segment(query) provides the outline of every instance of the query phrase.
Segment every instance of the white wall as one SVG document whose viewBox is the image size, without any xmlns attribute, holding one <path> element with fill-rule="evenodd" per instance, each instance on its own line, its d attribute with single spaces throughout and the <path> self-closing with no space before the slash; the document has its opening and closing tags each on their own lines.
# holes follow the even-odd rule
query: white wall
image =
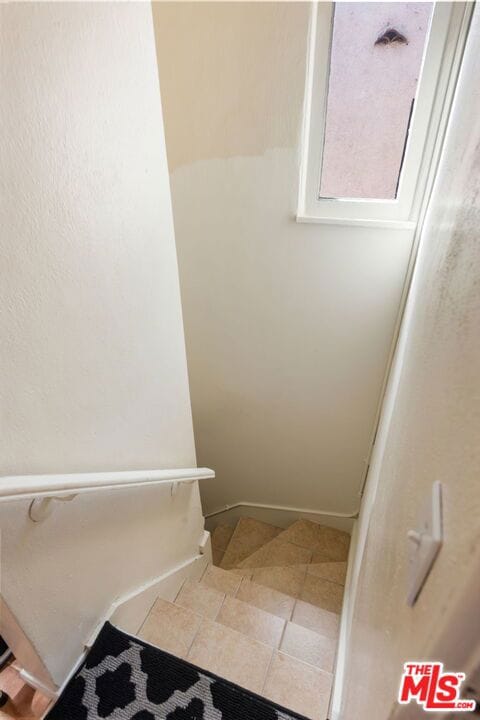
<svg viewBox="0 0 480 720">
<path fill-rule="evenodd" d="M 357 511 L 373 427 L 412 242 L 410 231 L 296 224 L 295 219 L 309 11 L 307 3 L 186 3 L 155 3 L 154 14 L 184 312 L 195 431 L 199 462 L 215 468 L 218 480 L 201 489 L 205 509 L 208 513 L 228 503 L 247 501 L 345 513 Z"/>
<path fill-rule="evenodd" d="M 13 474 L 188 467 L 196 465 L 192 427 L 175 247 L 151 11 L 147 3 L 38 3 L 1 6 L 2 85 L 2 242 L 0 391 L 1 395 L 1 474 Z M 80 652 L 83 642 L 114 599 L 197 553 L 203 525 L 197 485 L 183 488 L 171 499 L 169 488 L 94 494 L 59 506 L 51 518 L 37 526 L 28 521 L 26 502 L 0 506 L 2 537 L 2 595 L 58 683 Z"/>
<path fill-rule="evenodd" d="M 347 656 L 345 693 L 341 719 L 418 718 L 418 706 L 399 708 L 396 700 L 403 663 L 411 659 L 444 661 L 451 671 L 468 673 L 478 661 L 480 618 L 478 612 L 480 565 L 480 461 L 479 446 L 480 420 L 478 396 L 480 381 L 480 305 L 478 228 L 480 221 L 479 199 L 480 96 L 478 81 L 480 69 L 480 14 L 475 11 L 442 160 L 421 241 L 420 252 L 399 345 L 360 516 L 358 549 L 354 567 L 355 600 Z M 408 530 L 415 527 L 419 508 L 428 496 L 435 479 L 443 484 L 444 545 L 414 608 L 406 606 L 408 567 Z M 469 600 L 474 604 L 471 614 L 467 614 Z"/>
</svg>

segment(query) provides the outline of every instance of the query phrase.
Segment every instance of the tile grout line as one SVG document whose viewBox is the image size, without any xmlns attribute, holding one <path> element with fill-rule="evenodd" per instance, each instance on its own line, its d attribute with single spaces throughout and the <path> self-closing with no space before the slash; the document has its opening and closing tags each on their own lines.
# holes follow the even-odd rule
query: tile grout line
<svg viewBox="0 0 480 720">
<path fill-rule="evenodd" d="M 197 629 L 194 634 L 188 648 L 186 655 L 186 660 L 189 655 L 196 638 L 198 636 L 200 629 L 206 620 L 211 622 L 215 622 L 225 601 L 226 595 L 227 594 L 223 593 L 223 598 L 221 603 L 216 613 L 214 618 L 209 618 L 194 611 L 190 611 L 192 612 L 200 617 L 200 622 Z"/>
<path fill-rule="evenodd" d="M 141 625 L 136 634 L 136 637 L 140 635 L 145 625 L 149 619 L 156 603 L 159 598 L 159 596 L 157 596 L 153 602 L 144 620 Z"/>
<path fill-rule="evenodd" d="M 284 624 L 281 635 L 277 650 L 280 651 L 284 638 L 286 631 L 286 630 L 289 620 L 284 620 Z"/>
<path fill-rule="evenodd" d="M 225 603 L 227 595 L 226 593 L 223 593 L 223 598 L 217 611 L 213 619 L 212 620 L 213 622 L 217 622 L 217 618 L 219 617 L 220 613 L 221 610 Z"/>
<path fill-rule="evenodd" d="M 267 681 L 273 662 L 274 657 L 276 652 L 278 652 L 278 649 L 272 648 L 272 652 L 266 670 L 264 678 L 262 685 L 261 693 L 263 697 L 267 697 L 264 694 Z"/>
<path fill-rule="evenodd" d="M 185 578 L 181 585 L 172 602 L 174 603 L 172 604 L 176 604 L 176 602 L 182 590 L 189 578 Z"/>
<path fill-rule="evenodd" d="M 198 617 L 200 617 L 200 621 L 197 628 L 192 637 L 192 639 L 189 645 L 186 653 L 185 658 L 187 660 L 195 640 L 196 639 L 198 635 L 205 618 L 201 616 Z"/>
<path fill-rule="evenodd" d="M 307 568 L 305 568 L 305 573 L 301 585 L 299 593 L 297 600 L 302 600 L 302 594 L 305 587 L 307 575 Z"/>
<path fill-rule="evenodd" d="M 198 581 L 196 582 L 200 583 L 202 582 L 210 566 L 210 562 L 209 564 L 208 562 Z"/>
</svg>

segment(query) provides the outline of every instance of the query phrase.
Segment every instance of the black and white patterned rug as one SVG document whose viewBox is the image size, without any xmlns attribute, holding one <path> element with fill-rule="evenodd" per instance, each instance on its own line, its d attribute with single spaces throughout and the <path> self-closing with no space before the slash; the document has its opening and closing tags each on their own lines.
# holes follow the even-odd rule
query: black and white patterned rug
<svg viewBox="0 0 480 720">
<path fill-rule="evenodd" d="M 68 684 L 57 702 L 44 720 L 291 720 L 306 720 L 301 716 L 284 709 L 244 689 L 129 635 L 106 623 L 90 651 L 83 665 Z"/>
</svg>

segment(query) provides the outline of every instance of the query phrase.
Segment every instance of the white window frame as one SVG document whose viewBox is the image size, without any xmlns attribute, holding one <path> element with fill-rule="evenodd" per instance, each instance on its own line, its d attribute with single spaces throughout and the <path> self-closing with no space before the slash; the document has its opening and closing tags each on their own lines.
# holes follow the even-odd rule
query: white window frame
<svg viewBox="0 0 480 720">
<path fill-rule="evenodd" d="M 297 221 L 352 225 L 379 226 L 402 229 L 415 228 L 418 217 L 439 130 L 451 103 L 458 68 L 467 34 L 473 3 L 467 2 L 437 2 L 434 7 L 410 126 L 396 199 L 389 200 L 320 198 L 320 182 L 325 126 L 334 2 L 313 2 L 311 12 L 304 109 L 304 121 Z"/>
</svg>

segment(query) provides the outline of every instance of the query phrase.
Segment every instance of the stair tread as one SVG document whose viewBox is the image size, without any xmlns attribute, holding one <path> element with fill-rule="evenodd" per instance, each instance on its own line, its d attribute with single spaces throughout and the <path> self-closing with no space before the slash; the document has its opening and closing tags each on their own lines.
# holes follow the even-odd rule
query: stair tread
<svg viewBox="0 0 480 720">
<path fill-rule="evenodd" d="M 304 520 L 297 521 L 286 530 L 248 518 L 241 518 L 234 529 L 221 524 L 212 532 L 212 548 L 218 565 L 208 565 L 200 581 L 186 580 L 173 603 L 158 599 L 138 634 L 146 641 L 310 718 L 326 718 L 338 636 L 350 538 L 348 533 Z"/>
<path fill-rule="evenodd" d="M 254 692 L 261 694 L 273 652 L 272 648 L 229 627 L 208 619 L 203 619 L 198 632 L 189 651 L 187 659 L 194 664 L 240 685 Z"/>
<path fill-rule="evenodd" d="M 328 636 L 324 636 L 314 631 L 296 623 L 289 621 L 286 625 L 279 649 L 283 652 L 311 665 L 313 665 L 327 672 L 333 672 L 333 668 L 336 650 L 337 640 Z"/>
<path fill-rule="evenodd" d="M 139 638 L 185 660 L 202 621 L 202 616 L 186 608 L 162 599 L 158 598 L 138 633 Z"/>
<path fill-rule="evenodd" d="M 283 529 L 251 518 L 246 517 L 240 519 L 237 524 L 222 558 L 220 565 L 223 569 L 229 569 L 239 565 L 242 560 L 256 551 L 275 537 L 283 532 Z"/>
<path fill-rule="evenodd" d="M 242 577 L 239 575 L 215 566 L 216 565 L 208 565 L 201 579 L 202 584 L 206 585 L 214 589 L 227 595 L 235 596 L 241 583 Z"/>
<path fill-rule="evenodd" d="M 275 651 L 273 655 L 267 677 L 262 692 L 263 696 L 278 704 L 306 717 L 316 720 L 327 717 L 333 679 L 332 675 L 313 666 L 307 664 L 280 651 Z"/>
<path fill-rule="evenodd" d="M 225 551 L 230 541 L 234 531 L 234 527 L 224 524 L 216 527 L 211 534 L 212 547 Z"/>
<path fill-rule="evenodd" d="M 289 609 L 288 617 L 266 603 L 271 609 L 266 609 L 254 604 L 257 600 L 247 593 L 236 598 L 225 596 L 220 609 L 213 621 L 227 626 L 243 634 L 248 634 L 250 631 L 246 624 L 245 631 L 239 621 L 230 618 L 235 613 L 248 613 L 252 621 L 269 623 L 277 628 L 284 628 L 286 623 L 301 626 L 309 630 L 316 635 L 329 639 L 336 639 L 336 634 L 332 621 L 330 629 L 325 622 L 311 621 L 312 614 L 334 617 L 338 627 L 338 615 L 318 608 L 303 601 L 295 601 L 287 596 L 282 597 L 292 603 Z M 166 638 L 165 630 L 170 630 L 174 638 L 178 638 L 178 630 L 184 634 L 187 642 L 191 635 L 195 633 L 203 619 L 212 619 L 209 614 L 203 615 L 196 611 L 158 597 L 139 632 L 139 637 L 157 644 L 151 640 L 154 634 L 159 634 L 159 627 L 163 634 L 162 638 Z M 271 644 L 270 640 L 263 640 L 255 635 L 260 642 Z M 251 587 L 262 590 L 261 586 L 250 583 Z M 228 612 L 222 613 L 224 606 L 228 606 Z M 281 592 L 275 595 L 282 596 Z"/>
<path fill-rule="evenodd" d="M 213 620 L 218 613 L 225 597 L 225 593 L 218 590 L 205 584 L 191 580 L 186 580 L 175 599 L 175 604 L 179 606 L 192 611 L 202 616 Z"/>
<path fill-rule="evenodd" d="M 200 581 L 186 580 L 173 603 L 160 599 L 156 601 L 139 634 L 142 639 L 209 671 L 276 702 L 293 711 L 314 719 L 326 717 L 338 634 L 338 615 L 308 602 L 258 583 L 237 573 L 209 565 Z M 306 578 L 307 566 L 300 568 L 259 568 L 259 572 L 266 571 L 303 572 Z M 311 575 L 314 582 L 327 583 L 327 588 L 335 584 Z M 337 584 L 338 591 L 343 591 L 343 587 Z"/>
<path fill-rule="evenodd" d="M 307 573 L 303 587 L 298 598 L 304 601 L 335 613 L 340 613 L 342 609 L 344 590 L 343 586 L 325 579 Z"/>
<path fill-rule="evenodd" d="M 301 563 L 300 565 L 284 566 L 271 566 L 254 568 L 251 579 L 256 583 L 284 593 L 294 598 L 299 597 L 305 582 L 307 565 Z"/>
<path fill-rule="evenodd" d="M 324 561 L 326 562 L 312 563 L 307 566 L 307 572 L 318 577 L 337 583 L 344 586 L 346 577 L 347 567 L 347 561 Z"/>
<path fill-rule="evenodd" d="M 222 626 L 242 636 L 273 649 L 278 649 L 308 664 L 316 666 L 327 672 L 332 672 L 336 643 L 336 638 L 322 633 L 257 607 L 246 601 L 228 596 L 224 596 L 224 600 L 218 613 L 214 619 L 168 601 L 158 598 L 138 634 L 140 638 L 182 658 L 187 658 L 202 625 L 206 622 Z M 227 639 L 237 637 L 215 631 Z"/>
<path fill-rule="evenodd" d="M 349 533 L 329 526 L 319 524 L 306 519 L 300 519 L 295 522 L 278 536 L 278 540 L 290 542 L 305 548 L 311 550 L 313 555 L 312 560 L 313 563 L 322 562 L 346 561 L 348 556 L 348 552 L 351 539 Z"/>
<path fill-rule="evenodd" d="M 260 547 L 242 560 L 236 563 L 236 567 L 240 568 L 308 564 L 320 564 L 324 562 L 343 562 L 347 560 L 350 541 L 350 535 L 343 531 L 306 520 L 298 520 L 291 526 Z"/>
<path fill-rule="evenodd" d="M 310 549 L 282 540 L 280 535 L 270 541 L 238 563 L 237 566 L 241 568 L 253 567 L 276 566 L 286 566 L 310 563 L 312 556 L 312 552 Z"/>
<path fill-rule="evenodd" d="M 292 615 L 292 621 L 299 625 L 315 631 L 319 634 L 335 639 L 338 639 L 340 620 L 340 615 L 302 600 L 296 600 Z"/>
<path fill-rule="evenodd" d="M 247 578 L 243 578 L 238 591 L 236 597 L 253 606 L 287 620 L 291 618 L 295 603 L 295 598 L 289 595 L 255 582 Z"/>
<path fill-rule="evenodd" d="M 344 589 L 342 585 L 315 575 L 307 579 L 309 565 L 289 567 L 271 567 L 255 569 L 251 576 L 243 577 L 237 574 L 234 570 L 228 571 L 209 565 L 205 571 L 199 584 L 214 589 L 214 595 L 202 593 L 198 601 L 191 599 L 195 592 L 190 583 L 186 586 L 190 588 L 185 601 L 185 593 L 179 594 L 179 602 L 202 614 L 202 602 L 213 602 L 213 608 L 217 608 L 222 594 L 239 598 L 259 608 L 289 620 L 296 599 L 300 599 L 314 606 L 338 614 L 343 596 Z M 323 604 L 326 597 L 326 608 Z M 212 616 L 214 609 L 208 614 Z"/>
<path fill-rule="evenodd" d="M 312 595 L 320 591 L 322 606 L 314 596 L 313 602 L 305 599 L 305 594 L 302 590 L 300 599 L 245 578 L 241 578 L 228 571 L 209 566 L 200 581 L 187 580 L 177 596 L 175 604 L 200 616 L 226 624 L 234 628 L 261 639 L 262 630 L 257 627 L 262 619 L 272 628 L 273 637 L 283 623 L 271 620 L 272 616 L 283 621 L 290 621 L 327 638 L 337 639 L 339 620 L 338 610 L 332 609 L 331 593 L 334 592 L 334 601 L 341 603 L 343 587 L 312 577 L 314 583 L 313 590 L 307 585 L 308 590 Z M 223 584 L 225 580 L 233 580 L 238 587 L 234 594 L 232 585 L 228 588 Z M 243 613 L 244 621 L 234 619 L 234 609 L 239 614 Z M 229 589 L 227 593 L 219 589 L 218 575 L 224 588 Z M 215 587 L 208 585 L 208 578 L 214 579 Z M 270 641 L 267 637 L 261 641 L 269 645 Z"/>
<path fill-rule="evenodd" d="M 280 644 L 285 626 L 286 621 L 276 615 L 264 610 L 256 607 L 240 599 L 231 597 L 226 597 L 215 620 L 217 622 L 265 644 L 273 648 L 278 648 Z"/>
<path fill-rule="evenodd" d="M 347 561 L 332 562 L 326 561 L 325 562 L 304 564 L 305 563 L 287 566 L 278 565 L 272 566 L 264 566 L 257 568 L 234 568 L 228 571 L 242 577 L 247 577 L 255 580 L 254 576 L 261 577 L 262 571 L 267 575 L 270 571 L 278 573 L 282 569 L 305 571 L 316 576 L 344 586 L 346 577 L 347 567 Z"/>
</svg>

